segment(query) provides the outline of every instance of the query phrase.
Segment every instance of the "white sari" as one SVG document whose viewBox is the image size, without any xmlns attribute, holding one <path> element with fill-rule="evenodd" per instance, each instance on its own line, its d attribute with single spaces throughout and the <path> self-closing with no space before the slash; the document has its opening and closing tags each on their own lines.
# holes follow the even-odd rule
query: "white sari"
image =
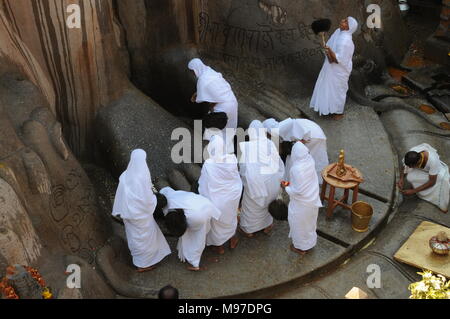
<svg viewBox="0 0 450 319">
<path fill-rule="evenodd" d="M 305 145 L 299 142 L 294 145 L 292 152 L 292 167 L 290 172 L 291 178 L 291 185 L 285 189 L 290 198 L 288 218 L 290 229 L 289 237 L 292 238 L 293 244 L 295 248 L 305 251 L 309 250 L 316 246 L 317 242 L 317 222 L 319 209 L 322 205 L 319 193 L 319 185 L 317 175 L 315 171 L 315 165 L 314 161 Z"/>
<path fill-rule="evenodd" d="M 324 132 L 318 124 L 310 120 L 304 119 L 293 119 L 289 118 L 279 124 L 279 133 L 281 138 L 285 141 L 295 142 L 304 140 L 309 151 L 315 162 L 316 172 L 319 180 L 319 184 L 323 184 L 322 171 L 329 165 L 329 161 L 327 151 L 327 138 Z M 291 156 L 288 156 L 286 162 L 286 169 L 285 180 L 290 181 L 290 170 L 292 166 Z M 270 122 L 272 127 L 274 126 L 274 122 Z"/>
<path fill-rule="evenodd" d="M 165 210 L 165 215 L 169 210 L 178 209 L 183 209 L 185 214 L 188 226 L 186 231 L 183 236 L 179 239 L 177 247 L 179 259 L 183 262 L 188 262 L 194 267 L 199 268 L 202 254 L 206 246 L 206 236 L 210 229 L 210 222 L 212 218 L 219 218 L 220 212 L 209 200 L 199 195 L 193 193 L 181 191 L 176 191 L 169 187 L 166 187 L 159 192 L 166 197 L 168 202 L 168 206 Z"/>
<path fill-rule="evenodd" d="M 244 232 L 251 234 L 267 228 L 273 224 L 273 219 L 269 212 L 268 208 L 271 202 L 275 200 L 281 191 L 280 185 L 284 175 L 284 165 L 273 142 L 267 139 L 266 131 L 260 121 L 253 121 L 249 127 L 250 142 L 245 142 L 240 144 L 242 155 L 240 163 L 240 171 L 244 187 L 244 191 L 241 211 L 240 226 Z"/>
<path fill-rule="evenodd" d="M 425 169 L 411 168 L 405 166 L 405 174 L 407 174 L 407 180 L 412 184 L 415 189 L 427 183 L 429 180 L 430 175 L 437 175 L 437 180 L 435 186 L 417 193 L 418 197 L 435 205 L 444 211 L 447 211 L 449 206 L 450 192 L 450 177 L 448 165 L 441 161 L 439 156 L 436 150 L 428 144 L 424 143 L 411 149 L 410 151 L 414 151 L 418 153 L 426 151 L 430 154 Z"/>
<path fill-rule="evenodd" d="M 157 203 L 156 197 L 152 190 L 152 184 L 150 172 L 146 162 L 146 153 L 142 150 L 134 150 L 131 156 L 131 159 L 126 171 L 121 175 L 119 184 L 114 201 L 113 216 L 119 216 L 123 219 L 129 248 L 132 256 L 134 265 L 140 268 L 148 268 L 158 263 L 165 257 L 171 253 L 169 246 L 153 216 Z"/>
<path fill-rule="evenodd" d="M 236 134 L 236 130 L 238 125 L 238 102 L 229 83 L 223 78 L 222 74 L 215 71 L 211 68 L 203 63 L 200 59 L 197 58 L 190 61 L 188 67 L 195 72 L 198 79 L 197 86 L 197 97 L 196 102 L 199 103 L 207 102 L 216 104 L 214 111 L 216 113 L 223 112 L 227 114 L 228 120 L 226 127 L 221 131 L 214 129 L 207 129 L 204 134 L 204 139 L 209 141 L 214 135 L 219 134 L 227 143 L 227 153 L 234 153 L 234 138 Z"/>
<path fill-rule="evenodd" d="M 223 140 L 218 134 L 212 138 L 208 147 L 210 158 L 204 163 L 199 181 L 199 193 L 210 200 L 221 212 L 220 220 L 211 220 L 211 229 L 207 237 L 207 246 L 221 246 L 229 240 L 235 235 L 237 228 L 237 217 L 240 199 L 241 198 L 243 185 L 239 174 L 236 155 L 225 154 Z"/>
<path fill-rule="evenodd" d="M 330 63 L 326 57 L 323 67 L 319 75 L 310 104 L 313 109 L 321 115 L 336 114 L 343 114 L 349 87 L 348 83 L 353 67 L 352 59 L 355 50 L 355 46 L 353 42 L 352 35 L 358 28 L 358 22 L 353 18 L 349 16 L 349 30 L 345 31 L 337 29 L 331 37 L 327 44 L 335 53 L 339 63 Z"/>
</svg>

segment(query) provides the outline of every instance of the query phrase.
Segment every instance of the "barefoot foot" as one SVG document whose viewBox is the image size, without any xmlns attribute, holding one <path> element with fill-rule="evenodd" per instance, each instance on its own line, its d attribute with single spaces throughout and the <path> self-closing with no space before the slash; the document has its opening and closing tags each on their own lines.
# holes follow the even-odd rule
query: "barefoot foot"
<svg viewBox="0 0 450 319">
<path fill-rule="evenodd" d="M 233 249 L 237 248 L 239 242 L 239 238 L 236 236 L 232 238 L 230 242 L 230 248 Z"/>
<path fill-rule="evenodd" d="M 246 237 L 249 238 L 254 238 L 255 236 L 256 235 L 247 233 L 240 228 L 239 229 L 240 233 Z"/>
<path fill-rule="evenodd" d="M 137 271 L 138 273 L 142 273 L 151 271 L 157 268 L 154 266 L 150 266 L 152 267 L 144 268 L 138 268 Z"/>
<path fill-rule="evenodd" d="M 270 225 L 272 226 L 267 227 L 264 231 L 265 234 L 268 235 L 270 234 L 274 227 L 274 224 Z"/>
<path fill-rule="evenodd" d="M 344 117 L 344 115 L 342 114 L 336 114 L 332 116 L 332 119 L 336 121 L 342 120 Z"/>
<path fill-rule="evenodd" d="M 220 255 L 224 255 L 225 254 L 225 250 L 223 246 L 217 247 L 218 246 L 214 246 L 213 249 L 216 253 Z"/>
<path fill-rule="evenodd" d="M 188 265 L 187 270 L 195 272 L 204 271 L 208 269 L 205 267 L 197 267 L 189 266 Z"/>
<path fill-rule="evenodd" d="M 291 244 L 290 248 L 291 250 L 292 251 L 302 256 L 306 255 L 307 253 L 307 251 L 304 251 L 296 248 Z"/>
</svg>

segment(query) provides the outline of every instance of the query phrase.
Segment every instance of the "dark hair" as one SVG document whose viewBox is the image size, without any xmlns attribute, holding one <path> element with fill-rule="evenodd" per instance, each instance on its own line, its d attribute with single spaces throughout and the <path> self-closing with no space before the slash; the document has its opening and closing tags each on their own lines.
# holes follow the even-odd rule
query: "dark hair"
<svg viewBox="0 0 450 319">
<path fill-rule="evenodd" d="M 157 203 L 157 205 L 154 213 L 154 217 L 157 219 L 162 219 L 164 218 L 163 209 L 165 207 L 168 205 L 167 198 L 163 195 L 159 193 L 156 193 Z"/>
<path fill-rule="evenodd" d="M 226 126 L 228 122 L 228 117 L 226 113 L 222 112 L 219 112 L 215 113 L 211 113 L 207 115 L 203 118 L 203 127 L 207 129 L 216 128 L 220 130 L 223 130 Z"/>
<path fill-rule="evenodd" d="M 404 159 L 405 163 L 406 166 L 411 167 L 415 167 L 419 162 L 421 158 L 420 154 L 416 152 L 412 151 L 406 154 Z"/>
<path fill-rule="evenodd" d="M 187 229 L 187 222 L 184 210 L 180 209 L 175 209 L 177 210 L 172 210 L 166 215 L 165 220 L 165 224 L 167 228 L 171 234 L 172 235 L 176 237 L 179 237 L 183 236 Z"/>
<path fill-rule="evenodd" d="M 283 162 L 286 162 L 288 156 L 291 155 L 293 147 L 295 143 L 293 142 L 285 141 L 280 144 L 280 157 L 282 158 Z"/>
<path fill-rule="evenodd" d="M 179 294 L 178 290 L 170 285 L 164 287 L 159 291 L 158 296 L 159 299 L 179 299 Z"/>
<path fill-rule="evenodd" d="M 288 207 L 286 203 L 280 199 L 278 199 L 269 204 L 269 212 L 274 219 L 280 221 L 284 221 L 288 220 Z"/>
</svg>

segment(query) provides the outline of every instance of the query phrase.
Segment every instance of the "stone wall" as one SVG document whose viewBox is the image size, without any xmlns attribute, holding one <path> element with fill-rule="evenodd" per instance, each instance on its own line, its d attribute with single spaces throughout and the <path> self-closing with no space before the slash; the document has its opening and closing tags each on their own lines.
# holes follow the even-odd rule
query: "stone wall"
<svg viewBox="0 0 450 319">
<path fill-rule="evenodd" d="M 18 65 L 26 75 L 41 91 L 48 102 L 52 112 L 62 124 L 64 134 L 72 150 L 80 157 L 89 157 L 92 151 L 89 141 L 92 137 L 93 120 L 98 110 L 120 96 L 127 80 L 126 59 L 119 49 L 122 45 L 123 38 L 120 25 L 116 23 L 112 1 L 72 0 L 0 0 L 0 57 L 5 58 Z M 70 14 L 65 11 L 69 4 L 80 4 L 82 29 L 69 29 L 65 23 Z"/>
</svg>

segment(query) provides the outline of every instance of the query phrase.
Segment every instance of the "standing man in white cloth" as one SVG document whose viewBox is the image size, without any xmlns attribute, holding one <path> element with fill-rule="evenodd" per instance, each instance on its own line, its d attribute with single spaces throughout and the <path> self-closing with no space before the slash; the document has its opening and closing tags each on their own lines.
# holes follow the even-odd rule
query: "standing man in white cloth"
<svg viewBox="0 0 450 319">
<path fill-rule="evenodd" d="M 155 220 L 153 214 L 157 205 L 157 200 L 152 188 L 151 175 L 146 160 L 147 155 L 145 151 L 139 149 L 132 152 L 130 161 L 126 170 L 120 177 L 119 185 L 116 194 L 113 209 L 113 216 L 120 216 L 124 222 L 128 246 L 131 252 L 133 259 L 133 264 L 137 267 L 139 272 L 149 271 L 155 269 L 154 265 L 158 264 L 161 260 L 171 253 L 169 246 L 165 238 Z"/>
<path fill-rule="evenodd" d="M 178 210 L 182 210 L 186 219 L 187 227 L 184 233 L 179 239 L 177 247 L 178 251 L 178 255 L 181 261 L 189 263 L 188 270 L 195 271 L 201 271 L 200 263 L 203 252 L 206 246 L 206 236 L 210 229 L 210 225 L 211 219 L 218 219 L 220 216 L 220 212 L 209 200 L 202 196 L 190 192 L 180 191 L 176 191 L 170 187 L 164 187 L 159 193 L 166 197 L 168 204 L 163 213 L 167 216 L 169 211 Z"/>
<path fill-rule="evenodd" d="M 317 173 L 320 185 L 323 181 L 322 172 L 329 164 L 329 160 L 327 150 L 327 138 L 324 132 L 319 125 L 312 121 L 305 119 L 287 119 L 279 124 L 279 132 L 280 136 L 284 141 L 295 142 L 299 141 L 305 144 L 314 160 Z M 290 155 L 288 157 L 286 162 L 287 172 L 286 180 L 289 181 L 289 171 L 292 164 Z"/>
<path fill-rule="evenodd" d="M 340 28 L 335 31 L 328 42 L 326 48 L 326 52 L 327 56 L 317 81 L 310 105 L 314 110 L 322 115 L 334 114 L 334 119 L 339 120 L 343 118 L 344 110 L 349 87 L 348 83 L 353 67 L 352 59 L 355 51 L 355 47 L 352 36 L 354 32 L 358 30 L 358 22 L 353 17 L 349 17 L 341 21 Z"/>
<path fill-rule="evenodd" d="M 197 85 L 197 91 L 192 98 L 192 102 L 201 103 L 207 102 L 214 105 L 211 113 L 226 113 L 228 120 L 225 128 L 221 131 L 222 137 L 226 142 L 228 154 L 234 153 L 234 138 L 236 134 L 236 130 L 238 125 L 238 102 L 229 83 L 223 78 L 222 74 L 215 71 L 210 67 L 205 65 L 200 59 L 196 58 L 189 62 L 188 68 L 194 72 L 198 80 Z M 217 133 L 215 129 L 206 129 L 204 138 L 209 141 L 213 135 Z"/>
<path fill-rule="evenodd" d="M 239 204 L 242 193 L 243 186 L 238 169 L 238 162 L 235 154 L 226 154 L 224 142 L 220 135 L 214 135 L 207 148 L 210 158 L 204 163 L 199 181 L 199 194 L 207 198 L 220 210 L 221 214 L 220 219 L 211 221 L 211 229 L 207 237 L 207 246 L 214 246 L 219 254 L 224 254 L 225 252 L 223 245 L 231 239 L 230 245 L 232 249 L 236 248 L 238 244 L 238 238 L 236 233 L 238 224 L 238 212 Z"/>
<path fill-rule="evenodd" d="M 263 230 L 267 235 L 273 228 L 273 219 L 268 210 L 270 203 L 276 199 L 281 190 L 280 184 L 284 176 L 285 171 L 284 164 L 281 159 L 274 143 L 267 138 L 267 131 L 260 121 L 255 120 L 250 124 L 249 131 L 250 141 L 241 143 L 240 147 L 242 154 L 240 165 L 240 172 L 244 186 L 244 191 L 241 210 L 240 221 L 240 228 L 248 238 L 252 238 L 256 232 Z"/>
<path fill-rule="evenodd" d="M 450 180 L 449 169 L 447 165 L 441 161 L 437 152 L 433 147 L 425 143 L 412 148 L 405 156 L 404 161 L 405 166 L 404 170 L 401 174 L 398 186 L 404 195 L 410 196 L 417 194 L 418 197 L 435 205 L 444 213 L 448 213 L 450 193 Z M 413 189 L 404 189 L 404 178 L 406 175 L 408 182 L 412 184 Z"/>
<path fill-rule="evenodd" d="M 290 185 L 285 189 L 290 198 L 288 217 L 290 228 L 290 232 L 289 236 L 292 240 L 291 250 L 302 255 L 306 253 L 317 245 L 317 222 L 319 209 L 322 205 L 319 193 L 319 185 L 314 162 L 308 150 L 304 144 L 297 142 L 294 146 L 292 152 L 292 167 L 290 171 Z M 286 187 L 283 183 L 281 187 Z"/>
</svg>

